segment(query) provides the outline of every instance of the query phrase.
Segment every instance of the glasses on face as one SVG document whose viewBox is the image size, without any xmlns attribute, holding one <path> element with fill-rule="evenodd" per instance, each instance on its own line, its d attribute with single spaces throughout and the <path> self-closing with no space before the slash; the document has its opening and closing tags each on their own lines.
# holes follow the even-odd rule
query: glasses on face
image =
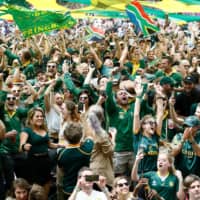
<svg viewBox="0 0 200 200">
<path fill-rule="evenodd" d="M 89 98 L 86 96 L 80 96 L 79 100 L 80 99 L 81 100 L 85 100 Z"/>
<path fill-rule="evenodd" d="M 47 67 L 50 68 L 55 68 L 57 66 L 55 65 L 48 64 Z"/>
<path fill-rule="evenodd" d="M 21 90 L 13 90 L 14 93 L 20 93 Z"/>
<path fill-rule="evenodd" d="M 125 183 L 120 183 L 116 185 L 120 187 L 126 186 L 129 186 L 128 182 L 123 182 Z"/>
<path fill-rule="evenodd" d="M 157 123 L 154 121 L 148 121 L 143 124 L 146 124 L 155 125 Z"/>
<path fill-rule="evenodd" d="M 8 102 L 9 101 L 16 100 L 16 97 L 7 97 Z"/>
</svg>

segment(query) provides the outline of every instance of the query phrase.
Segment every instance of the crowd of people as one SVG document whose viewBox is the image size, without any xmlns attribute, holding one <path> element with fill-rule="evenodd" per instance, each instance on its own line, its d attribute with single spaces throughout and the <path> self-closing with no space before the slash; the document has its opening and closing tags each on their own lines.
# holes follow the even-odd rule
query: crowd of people
<svg viewBox="0 0 200 200">
<path fill-rule="evenodd" d="M 4 21 L 0 23 L 0 169 L 0 200 L 8 199 L 25 200 L 31 199 L 72 200 L 102 200 L 106 199 L 119 200 L 196 200 L 200 199 L 200 80 L 200 22 L 191 22 L 187 24 L 177 24 L 168 19 L 156 22 L 160 28 L 159 32 L 146 36 L 141 33 L 136 33 L 134 25 L 126 19 L 79 19 L 75 27 L 69 30 L 52 31 L 25 38 L 14 23 Z M 105 36 L 100 40 L 86 40 L 86 26 L 92 26 L 105 31 Z"/>
</svg>

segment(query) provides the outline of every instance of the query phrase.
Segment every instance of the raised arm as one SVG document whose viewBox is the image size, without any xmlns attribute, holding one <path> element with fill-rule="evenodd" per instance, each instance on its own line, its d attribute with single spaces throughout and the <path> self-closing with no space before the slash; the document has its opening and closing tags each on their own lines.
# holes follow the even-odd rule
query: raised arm
<svg viewBox="0 0 200 200">
<path fill-rule="evenodd" d="M 53 97 L 52 91 L 55 85 L 55 80 L 52 81 L 52 82 L 48 87 L 45 92 L 44 97 L 44 103 L 46 112 L 49 112 L 51 107 L 53 104 L 52 99 L 53 99 L 52 95 Z"/>
<path fill-rule="evenodd" d="M 169 104 L 170 116 L 174 122 L 180 125 L 182 125 L 184 121 L 184 119 L 180 117 L 179 118 L 176 112 L 174 107 L 175 103 L 175 99 L 172 95 L 169 100 Z"/>
<path fill-rule="evenodd" d="M 138 171 L 138 167 L 140 162 L 143 158 L 144 156 L 143 152 L 139 152 L 139 150 L 136 156 L 136 157 L 132 170 L 131 175 L 131 179 L 134 181 L 138 181 L 139 179 Z"/>
<path fill-rule="evenodd" d="M 95 62 L 96 66 L 97 69 L 101 68 L 102 62 L 101 60 L 92 46 L 90 46 L 90 51 L 94 57 Z"/>
<path fill-rule="evenodd" d="M 91 79 L 93 74 L 95 70 L 95 68 L 90 66 L 89 67 L 89 72 L 88 72 L 83 84 L 83 85 L 90 84 Z"/>
<path fill-rule="evenodd" d="M 142 97 L 141 97 L 143 89 L 141 82 L 136 82 L 135 87 L 136 97 L 134 110 L 133 125 L 133 133 L 136 134 L 138 133 L 141 127 L 140 119 L 140 115 L 141 103 Z"/>
<path fill-rule="evenodd" d="M 156 104 L 157 108 L 156 113 L 156 122 L 157 126 L 156 127 L 156 131 L 157 135 L 159 135 L 160 137 L 161 134 L 163 122 L 164 106 L 163 107 L 164 103 L 164 102 L 162 98 L 156 98 Z"/>
</svg>

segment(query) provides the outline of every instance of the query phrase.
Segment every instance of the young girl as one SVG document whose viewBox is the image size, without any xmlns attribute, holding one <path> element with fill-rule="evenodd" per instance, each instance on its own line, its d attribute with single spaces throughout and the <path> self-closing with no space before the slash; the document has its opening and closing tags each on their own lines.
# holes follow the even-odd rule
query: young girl
<svg viewBox="0 0 200 200">
<path fill-rule="evenodd" d="M 157 161 L 157 171 L 151 171 L 143 174 L 143 177 L 148 179 L 148 183 L 149 187 L 147 195 L 150 199 L 154 197 L 158 194 L 163 198 L 166 199 L 173 199 L 173 200 L 177 199 L 182 200 L 184 197 L 183 189 L 182 184 L 182 175 L 177 171 L 175 171 L 173 162 L 175 162 L 173 158 L 168 152 L 163 150 L 159 153 Z M 136 157 L 136 158 L 132 171 L 132 178 L 134 181 L 138 181 L 140 177 L 138 175 L 138 166 L 140 162 L 143 158 L 144 154 L 139 152 Z"/>
</svg>

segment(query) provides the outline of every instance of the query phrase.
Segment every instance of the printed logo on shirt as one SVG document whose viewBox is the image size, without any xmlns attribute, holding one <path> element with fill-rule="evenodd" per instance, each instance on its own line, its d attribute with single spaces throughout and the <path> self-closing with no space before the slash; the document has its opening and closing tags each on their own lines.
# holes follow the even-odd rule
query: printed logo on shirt
<svg viewBox="0 0 200 200">
<path fill-rule="evenodd" d="M 124 119 L 124 114 L 126 113 L 122 112 L 119 112 L 119 117 L 120 119 Z"/>
<path fill-rule="evenodd" d="M 170 181 L 169 184 L 170 187 L 174 187 L 174 182 Z"/>
<path fill-rule="evenodd" d="M 152 186 L 156 186 L 157 184 L 157 183 L 154 179 L 152 182 Z"/>
</svg>

